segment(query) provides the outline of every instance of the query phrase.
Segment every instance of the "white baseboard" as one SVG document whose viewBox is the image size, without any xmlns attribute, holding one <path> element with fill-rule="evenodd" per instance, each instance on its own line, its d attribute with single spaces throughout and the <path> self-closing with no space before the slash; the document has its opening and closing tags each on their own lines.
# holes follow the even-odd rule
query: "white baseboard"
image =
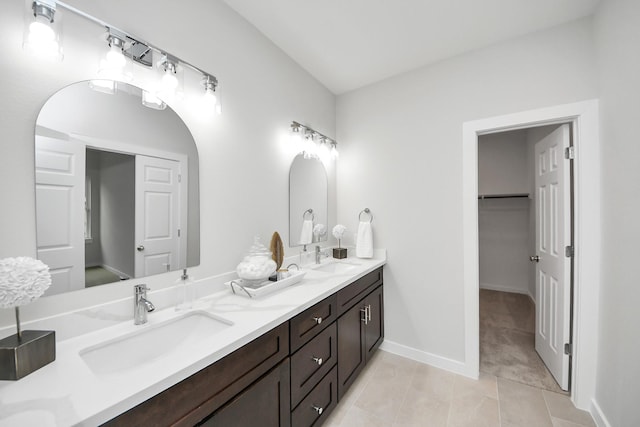
<svg viewBox="0 0 640 427">
<path fill-rule="evenodd" d="M 515 293 L 527 295 L 535 304 L 535 298 L 528 290 L 524 290 L 516 288 L 509 287 L 501 285 L 497 285 L 486 283 L 480 283 L 479 287 L 482 289 L 492 290 L 497 291 Z"/>
<path fill-rule="evenodd" d="M 125 278 L 129 279 L 131 277 L 130 276 L 112 267 L 103 264 L 102 267 L 106 270 L 120 277 L 121 278 Z"/>
<path fill-rule="evenodd" d="M 379 348 L 382 350 L 391 353 L 445 370 L 464 376 L 476 379 L 478 378 L 478 372 L 472 373 L 468 372 L 466 364 L 462 362 L 419 350 L 391 341 L 385 339 Z"/>
<path fill-rule="evenodd" d="M 596 400 L 592 398 L 590 412 L 595 422 L 598 427 L 611 427 L 611 425 L 602 411 Z"/>
</svg>

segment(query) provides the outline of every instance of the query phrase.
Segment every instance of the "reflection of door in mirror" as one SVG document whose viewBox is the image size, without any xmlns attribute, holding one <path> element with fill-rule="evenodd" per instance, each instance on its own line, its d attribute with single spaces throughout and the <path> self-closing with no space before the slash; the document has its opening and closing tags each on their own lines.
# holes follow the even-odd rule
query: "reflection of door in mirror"
<svg viewBox="0 0 640 427">
<path fill-rule="evenodd" d="M 199 265 L 199 167 L 197 147 L 186 125 L 170 107 L 163 110 L 150 109 L 141 104 L 141 88 L 119 82 L 116 93 L 109 95 L 91 90 L 87 82 L 79 82 L 59 90 L 43 105 L 37 120 L 35 134 L 37 247 L 38 257 L 52 268 L 53 285 L 45 294 L 48 295 Z"/>
<path fill-rule="evenodd" d="M 187 165 L 177 160 L 158 158 L 136 154 L 118 153 L 85 147 L 82 141 L 67 141 L 36 135 L 36 171 L 37 241 L 38 257 L 50 267 L 52 274 L 52 286 L 46 294 L 50 295 L 116 281 L 162 273 L 186 265 L 186 239 L 181 238 L 184 226 L 181 221 L 187 214 L 187 206 L 182 206 L 181 192 L 186 191 L 187 181 L 180 178 Z"/>
<path fill-rule="evenodd" d="M 136 240 L 135 271 L 136 278 L 171 271 L 173 263 L 179 263 L 181 259 L 180 242 L 180 185 L 179 181 L 180 171 L 180 166 L 179 162 L 164 159 L 142 156 L 136 156 L 136 175 L 135 184 L 136 188 L 135 231 Z"/>
<path fill-rule="evenodd" d="M 84 232 L 83 228 L 85 181 L 85 152 L 84 147 L 73 142 L 40 136 L 36 136 L 35 158 L 36 182 L 37 257 L 50 267 L 52 282 L 48 295 L 84 288 Z"/>
<path fill-rule="evenodd" d="M 327 234 L 319 236 L 312 232 L 315 225 L 321 224 L 328 227 L 328 186 L 326 172 L 322 161 L 316 158 L 306 158 L 302 153 L 294 158 L 290 169 L 289 220 L 289 246 L 294 247 L 327 240 Z"/>
</svg>

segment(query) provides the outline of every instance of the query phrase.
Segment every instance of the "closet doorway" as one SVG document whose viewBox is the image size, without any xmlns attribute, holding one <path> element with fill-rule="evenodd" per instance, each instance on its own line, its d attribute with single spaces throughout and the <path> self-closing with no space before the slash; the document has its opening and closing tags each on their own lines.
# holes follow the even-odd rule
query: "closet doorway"
<svg viewBox="0 0 640 427">
<path fill-rule="evenodd" d="M 571 325 L 572 256 L 573 234 L 571 183 L 572 169 L 572 125 L 568 123 L 526 128 L 478 136 L 478 200 L 480 351 L 480 371 L 550 391 L 560 392 L 569 390 L 570 362 L 569 348 Z"/>
</svg>

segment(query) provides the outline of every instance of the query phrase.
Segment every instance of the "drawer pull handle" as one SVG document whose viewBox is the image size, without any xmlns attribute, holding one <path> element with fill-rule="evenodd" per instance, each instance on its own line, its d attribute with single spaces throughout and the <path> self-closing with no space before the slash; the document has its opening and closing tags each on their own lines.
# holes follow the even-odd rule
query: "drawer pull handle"
<svg viewBox="0 0 640 427">
<path fill-rule="evenodd" d="M 322 317 L 314 317 L 313 319 L 318 325 L 322 323 L 323 320 Z"/>
<path fill-rule="evenodd" d="M 323 359 L 321 358 L 316 357 L 312 357 L 312 360 L 319 365 L 322 365 L 323 361 Z"/>
<path fill-rule="evenodd" d="M 363 315 L 363 317 L 361 319 L 362 323 L 363 321 L 365 325 L 368 325 L 369 318 L 368 314 L 368 310 L 366 306 L 365 307 L 360 309 L 360 311 Z"/>
<path fill-rule="evenodd" d="M 321 415 L 323 412 L 323 408 L 315 405 L 312 405 L 312 408 L 319 414 L 317 415 Z"/>
</svg>

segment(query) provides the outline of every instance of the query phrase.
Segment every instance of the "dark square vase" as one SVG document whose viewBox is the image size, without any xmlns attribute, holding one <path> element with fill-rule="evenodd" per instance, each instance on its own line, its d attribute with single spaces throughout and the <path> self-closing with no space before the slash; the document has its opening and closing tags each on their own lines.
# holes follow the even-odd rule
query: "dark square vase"
<svg viewBox="0 0 640 427">
<path fill-rule="evenodd" d="M 348 258 L 347 257 L 347 248 L 333 248 L 333 258 L 340 259 Z"/>
</svg>

